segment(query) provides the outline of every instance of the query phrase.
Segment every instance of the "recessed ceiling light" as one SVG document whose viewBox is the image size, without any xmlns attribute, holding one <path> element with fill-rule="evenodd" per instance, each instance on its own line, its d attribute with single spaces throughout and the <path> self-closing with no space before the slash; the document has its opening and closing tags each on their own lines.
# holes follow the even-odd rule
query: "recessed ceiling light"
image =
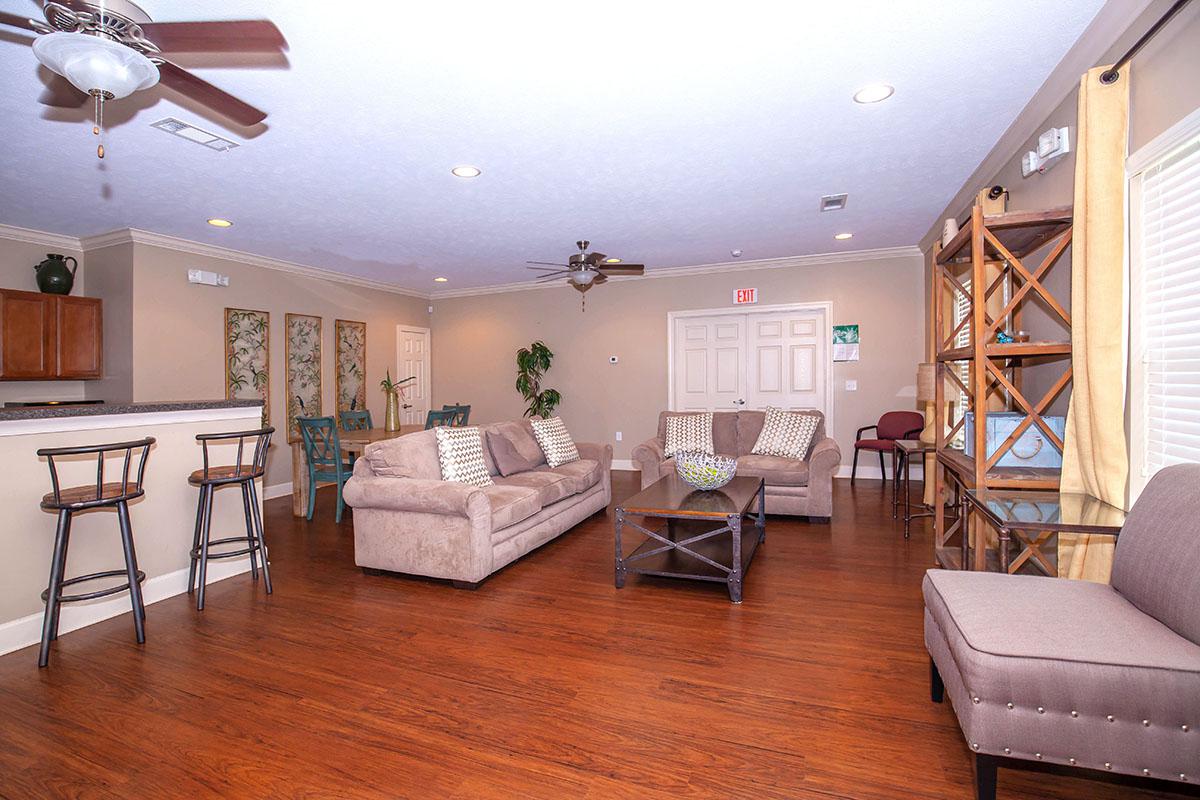
<svg viewBox="0 0 1200 800">
<path fill-rule="evenodd" d="M 892 96 L 895 90 L 893 86 L 886 84 L 880 83 L 878 84 L 871 84 L 861 88 L 853 94 L 853 99 L 856 103 L 863 104 L 870 104 L 880 102 Z"/>
<path fill-rule="evenodd" d="M 481 174 L 481 170 L 474 166 L 464 165 L 454 167 L 451 171 L 453 175 L 462 178 L 473 178 L 478 176 Z"/>
<path fill-rule="evenodd" d="M 604 259 L 605 263 L 614 264 L 621 263 L 623 259 L 612 257 Z"/>
<path fill-rule="evenodd" d="M 444 277 L 435 277 L 433 281 L 441 283 L 448 282 L 448 278 Z"/>
<path fill-rule="evenodd" d="M 222 228 L 227 228 L 233 225 L 231 221 L 221 218 L 210 218 L 206 222 L 212 226 Z"/>
<path fill-rule="evenodd" d="M 730 251 L 732 257 L 740 257 L 744 252 L 740 249 L 735 249 Z"/>
<path fill-rule="evenodd" d="M 839 233 L 834 236 L 835 240 L 847 240 L 852 238 L 853 234 L 848 232 L 842 232 L 844 233 Z"/>
</svg>

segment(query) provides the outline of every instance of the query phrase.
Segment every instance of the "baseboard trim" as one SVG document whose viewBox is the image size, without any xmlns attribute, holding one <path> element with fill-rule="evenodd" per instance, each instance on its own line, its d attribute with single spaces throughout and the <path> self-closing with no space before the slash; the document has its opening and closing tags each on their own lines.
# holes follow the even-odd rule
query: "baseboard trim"
<svg viewBox="0 0 1200 800">
<path fill-rule="evenodd" d="M 857 472 L 857 478 L 869 480 L 881 480 L 881 473 L 878 465 L 869 465 L 862 463 L 861 457 Z M 910 465 L 910 482 L 920 482 L 923 478 L 923 469 L 921 465 L 915 462 Z M 835 475 L 836 478 L 850 479 L 852 472 L 852 465 L 842 464 Z M 891 468 L 888 464 L 887 477 L 891 479 Z"/>
<path fill-rule="evenodd" d="M 290 480 L 289 482 L 264 487 L 263 496 L 263 500 L 269 500 L 293 494 L 293 484 Z"/>
<path fill-rule="evenodd" d="M 611 468 L 616 470 L 637 471 L 639 468 L 632 459 L 613 459 Z"/>
<path fill-rule="evenodd" d="M 122 593 L 99 601 L 63 604 L 60 618 L 60 635 L 131 612 L 129 594 Z M 43 614 L 40 612 L 0 624 L 0 656 L 40 642 Z M 142 585 L 144 603 L 148 606 L 160 601 L 186 592 L 189 570 L 185 568 L 148 579 Z M 227 562 L 209 561 L 207 585 L 251 571 L 249 561 Z"/>
</svg>

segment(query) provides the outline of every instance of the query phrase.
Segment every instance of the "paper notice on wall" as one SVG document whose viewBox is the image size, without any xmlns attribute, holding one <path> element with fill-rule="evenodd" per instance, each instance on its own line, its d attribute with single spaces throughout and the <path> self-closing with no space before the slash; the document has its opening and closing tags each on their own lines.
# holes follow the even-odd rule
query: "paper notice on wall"
<svg viewBox="0 0 1200 800">
<path fill-rule="evenodd" d="M 833 325 L 833 362 L 859 361 L 859 325 Z"/>
</svg>

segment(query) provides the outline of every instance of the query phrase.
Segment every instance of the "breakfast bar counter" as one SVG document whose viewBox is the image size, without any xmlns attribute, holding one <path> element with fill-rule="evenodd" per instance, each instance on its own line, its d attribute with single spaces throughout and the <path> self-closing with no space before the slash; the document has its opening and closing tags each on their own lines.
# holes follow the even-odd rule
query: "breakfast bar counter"
<svg viewBox="0 0 1200 800">
<path fill-rule="evenodd" d="M 189 557 L 195 525 L 198 490 L 188 484 L 188 474 L 204 465 L 196 434 L 261 428 L 261 402 L 256 400 L 204 400 L 34 407 L 0 409 L 0 462 L 4 469 L 4 515 L 0 527 L 0 654 L 38 642 L 40 634 L 43 606 L 40 596 L 48 582 L 56 520 L 54 513 L 42 510 L 38 503 L 52 489 L 47 459 L 37 456 L 38 449 L 130 441 L 149 436 L 157 439 L 148 456 L 144 482 L 145 495 L 128 505 L 140 569 L 147 573 L 143 589 L 146 604 L 186 591 Z M 114 511 L 101 509 L 79 514 L 72 526 L 68 567 L 70 575 L 121 568 L 121 546 Z M 128 594 L 121 593 L 108 598 L 68 604 L 61 611 L 61 633 L 130 611 Z M 227 535 L 246 530 L 241 493 L 215 494 L 212 530 Z M 56 458 L 62 487 L 95 484 L 96 458 L 81 459 Z M 208 584 L 249 570 L 249 560 L 235 559 L 209 565 Z M 213 448 L 213 464 L 234 463 L 236 443 Z M 105 481 L 120 480 L 122 465 L 119 459 L 106 462 Z M 147 637 L 154 639 L 154 609 L 147 609 Z"/>
</svg>

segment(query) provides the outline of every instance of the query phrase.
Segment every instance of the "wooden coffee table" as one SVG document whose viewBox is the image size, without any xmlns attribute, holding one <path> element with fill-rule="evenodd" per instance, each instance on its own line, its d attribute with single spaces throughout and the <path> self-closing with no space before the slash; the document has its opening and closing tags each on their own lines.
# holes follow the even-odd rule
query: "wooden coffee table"
<svg viewBox="0 0 1200 800">
<path fill-rule="evenodd" d="M 732 603 L 741 603 L 743 580 L 759 544 L 765 541 L 765 484 L 761 478 L 737 477 L 720 489 L 709 491 L 696 490 L 671 473 L 619 505 L 615 511 L 615 587 L 622 588 L 629 573 L 726 583 Z M 627 526 L 645 534 L 647 538 L 627 556 L 623 554 L 622 535 Z M 654 530 L 629 520 L 629 515 L 667 520 L 667 531 Z M 743 527 L 743 518 L 748 516 L 757 498 L 759 509 L 752 526 Z M 720 523 L 720 527 L 712 528 L 710 523 Z"/>
</svg>

